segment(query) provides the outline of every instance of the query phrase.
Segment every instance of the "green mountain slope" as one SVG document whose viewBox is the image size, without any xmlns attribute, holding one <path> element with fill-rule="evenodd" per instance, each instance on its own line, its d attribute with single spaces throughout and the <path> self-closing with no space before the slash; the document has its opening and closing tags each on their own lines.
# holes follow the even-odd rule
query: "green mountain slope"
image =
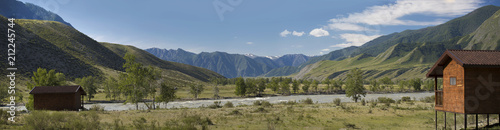
<svg viewBox="0 0 500 130">
<path fill-rule="evenodd" d="M 223 76 L 216 73 L 212 71 L 202 68 L 189 65 L 180 63 L 173 62 L 162 60 L 151 54 L 141 49 L 137 48 L 133 46 L 116 44 L 108 43 L 100 43 L 115 53 L 122 57 L 127 53 L 130 53 L 136 56 L 137 62 L 139 62 L 143 64 L 144 65 L 149 65 L 158 67 L 167 70 L 177 71 L 194 78 L 204 81 L 209 81 L 210 78 L 222 78 Z"/>
<path fill-rule="evenodd" d="M 298 73 L 291 75 L 295 78 L 316 79 L 321 80 L 325 78 L 329 78 L 344 79 L 349 70 L 355 68 L 361 68 L 364 72 L 364 77 L 368 79 L 376 79 L 384 77 L 389 77 L 393 79 L 408 79 L 416 77 L 423 79 L 425 74 L 444 51 L 448 49 L 476 49 L 499 50 L 500 39 L 500 35 L 497 30 L 500 30 L 500 12 L 496 6 L 485 6 L 474 11 L 464 16 L 434 27 L 430 27 L 418 30 L 401 32 L 392 34 L 378 38 L 366 46 L 362 46 L 358 50 L 354 50 L 352 54 L 358 54 L 354 56 L 348 56 L 344 59 L 335 61 L 331 61 L 325 60 L 304 66 Z M 488 15 L 492 16 L 488 18 L 483 18 Z M 471 31 L 474 27 L 476 29 Z M 477 23 L 483 23 L 478 25 Z"/>
<path fill-rule="evenodd" d="M 364 53 L 376 56 L 383 52 L 387 49 L 397 44 L 407 44 L 407 46 L 415 46 L 409 44 L 420 43 L 418 44 L 425 43 L 443 44 L 440 42 L 450 42 L 450 39 L 458 40 L 457 37 L 463 37 L 473 32 L 487 19 L 500 9 L 498 6 L 489 5 L 477 9 L 466 15 L 449 21 L 440 25 L 425 28 L 416 30 L 407 30 L 402 32 L 385 35 L 377 38 L 359 47 L 350 47 L 330 52 L 331 53 L 318 57 L 314 58 L 309 61 L 301 66 L 301 67 L 324 60 L 340 60 L 354 56 Z"/>
<path fill-rule="evenodd" d="M 55 45 L 59 48 L 77 58 L 89 64 L 94 64 L 113 69 L 118 70 L 122 70 L 122 66 L 125 61 L 119 56 L 110 50 L 100 44 L 96 41 L 86 35 L 71 27 L 56 21 L 30 20 L 24 19 L 20 19 L 15 21 L 20 25 L 44 39 L 51 43 Z"/>
<path fill-rule="evenodd" d="M 491 50 L 499 50 L 500 48 L 500 34 L 499 30 L 500 28 L 500 11 L 497 11 L 493 16 L 488 19 L 475 31 L 468 36 L 470 37 L 463 38 L 463 41 L 469 41 L 468 46 L 467 44 L 466 49 L 470 49 Z"/>
<path fill-rule="evenodd" d="M 16 38 L 15 42 L 16 44 L 16 66 L 14 66 L 18 68 L 18 74 L 21 74 L 27 77 L 31 72 L 35 71 L 38 67 L 50 69 L 55 69 L 59 72 L 62 72 L 72 77 L 84 77 L 84 76 L 100 74 L 100 71 L 95 67 L 77 58 L 72 55 L 67 53 L 62 49 L 48 41 L 42 38 L 24 27 L 18 24 L 14 26 Z M 7 44 L 7 31 L 0 31 L 0 35 L 3 35 L 0 39 L 3 43 Z M 0 25 L 7 25 L 9 22 L 6 17 L 0 16 Z M 0 51 L 7 52 L 7 46 L 0 48 Z M 0 55 L 1 59 L 7 60 L 7 55 Z M 0 26 L 0 29 L 7 30 L 8 26 Z M 1 64 L 3 68 L 7 68 L 6 64 Z M 5 72 L 5 69 L 0 70 Z M 16 24 L 18 21 L 16 19 Z"/>
<path fill-rule="evenodd" d="M 138 62 L 147 65 L 155 66 L 161 69 L 163 74 L 168 78 L 164 80 L 189 82 L 198 81 L 208 81 L 208 79 L 222 76 L 212 71 L 205 69 L 184 64 L 164 61 L 154 56 L 143 50 L 130 46 L 119 45 L 115 44 L 99 43 L 71 27 L 61 23 L 53 21 L 32 20 L 20 19 L 16 21 L 16 41 L 18 65 L 19 72 L 26 78 L 32 75 L 29 74 L 39 68 L 56 69 L 56 71 L 64 73 L 69 79 L 78 78 L 91 75 L 103 78 L 110 76 L 116 77 L 118 74 L 123 72 L 122 66 L 124 62 L 122 57 L 125 53 L 129 52 L 137 56 Z M 1 17 L 0 24 L 7 25 L 8 21 L 5 17 Z M 7 26 L 0 26 L 1 29 L 7 30 Z M 5 37 L 1 37 L 0 40 L 7 41 Z M 6 32 L 0 34 L 7 36 Z M 7 59 L 3 54 L 2 58 Z M 1 48 L 6 52 L 6 48 Z"/>
</svg>

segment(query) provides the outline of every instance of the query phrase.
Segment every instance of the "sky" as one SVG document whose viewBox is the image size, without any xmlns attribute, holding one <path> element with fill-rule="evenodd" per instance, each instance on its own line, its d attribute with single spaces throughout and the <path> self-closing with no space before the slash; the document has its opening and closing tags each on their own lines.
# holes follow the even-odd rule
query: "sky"
<svg viewBox="0 0 500 130">
<path fill-rule="evenodd" d="M 179 48 L 196 53 L 217 51 L 241 54 L 252 54 L 260 56 L 279 56 L 287 54 L 303 54 L 311 56 L 321 55 L 350 46 L 360 46 L 369 41 L 380 36 L 403 31 L 409 29 L 413 30 L 441 24 L 447 21 L 464 15 L 480 7 L 487 5 L 495 5 L 500 6 L 500 1 L 490 0 L 316 0 L 312 1 L 300 0 L 145 0 L 141 1 L 135 0 L 20 0 L 38 5 L 59 15 L 81 32 L 100 42 L 108 42 L 135 46 L 142 49 L 155 48 L 175 49 Z"/>
</svg>

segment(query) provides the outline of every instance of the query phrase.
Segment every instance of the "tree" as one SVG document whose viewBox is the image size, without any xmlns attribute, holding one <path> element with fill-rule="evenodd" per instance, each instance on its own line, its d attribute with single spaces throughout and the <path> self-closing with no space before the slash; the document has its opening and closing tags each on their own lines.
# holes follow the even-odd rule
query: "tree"
<svg viewBox="0 0 500 130">
<path fill-rule="evenodd" d="M 197 99 L 199 94 L 202 94 L 200 93 L 204 90 L 204 86 L 201 84 L 192 84 L 190 85 L 190 89 L 189 93 L 193 95 L 195 99 Z"/>
<path fill-rule="evenodd" d="M 379 82 L 378 84 L 377 80 L 373 79 L 370 81 L 370 90 L 374 92 L 377 91 L 379 91 Z"/>
<path fill-rule="evenodd" d="M 177 88 L 164 82 L 159 86 L 161 86 L 160 89 L 160 94 L 158 98 L 159 103 L 160 102 L 163 102 L 165 105 L 169 103 L 167 102 L 173 101 L 176 97 L 175 93 L 176 93 Z"/>
<path fill-rule="evenodd" d="M 87 77 L 80 78 L 76 78 L 75 80 L 75 84 L 76 83 L 83 87 L 84 91 L 88 94 L 86 96 L 88 99 L 88 101 L 91 101 L 91 98 L 94 98 L 94 96 L 97 92 L 96 80 L 95 78 L 91 76 L 87 76 Z"/>
<path fill-rule="evenodd" d="M 247 79 L 246 84 L 246 90 L 247 92 L 245 93 L 250 94 L 255 94 L 253 95 L 257 96 L 258 90 L 256 83 L 256 80 L 252 79 Z"/>
<path fill-rule="evenodd" d="M 394 88 L 392 87 L 394 83 L 392 81 L 389 77 L 385 77 L 379 80 L 379 84 L 381 84 L 381 88 L 384 89 L 388 88 L 392 90 Z"/>
<path fill-rule="evenodd" d="M 316 91 L 314 92 L 318 92 L 318 86 L 319 82 L 317 80 L 313 80 L 312 83 L 311 87 Z"/>
<path fill-rule="evenodd" d="M 257 83 L 258 92 L 258 96 L 261 96 L 262 92 L 264 92 L 266 88 L 266 80 L 261 78 L 260 78 Z"/>
<path fill-rule="evenodd" d="M 420 91 L 421 89 L 422 82 L 420 78 L 415 78 L 411 80 L 410 81 L 409 85 L 414 88 L 415 91 Z"/>
<path fill-rule="evenodd" d="M 106 95 L 106 98 L 112 98 L 112 100 L 116 100 L 117 97 L 120 98 L 121 92 L 118 81 L 114 78 L 112 77 L 108 77 L 103 84 L 103 88 Z"/>
<path fill-rule="evenodd" d="M 400 80 L 398 83 L 398 84 L 400 91 L 403 91 L 405 89 L 408 84 L 408 82 L 404 80 Z"/>
<path fill-rule="evenodd" d="M 299 91 L 299 87 L 300 85 L 299 81 L 295 80 L 293 80 L 292 85 L 293 92 L 296 93 Z"/>
<path fill-rule="evenodd" d="M 434 81 L 432 80 L 425 80 L 424 85 L 424 90 L 429 91 L 435 90 L 434 89 Z"/>
<path fill-rule="evenodd" d="M 327 85 L 327 88 L 326 88 L 328 92 L 331 92 L 332 90 L 330 85 L 331 83 L 330 79 L 326 78 L 322 81 L 322 83 Z"/>
<path fill-rule="evenodd" d="M 154 96 L 151 94 L 156 92 L 156 88 L 153 87 L 153 82 L 157 77 L 159 73 L 154 68 L 150 67 L 145 67 L 140 63 L 135 62 L 135 56 L 127 52 L 124 57 L 125 61 L 123 67 L 127 73 L 120 73 L 120 88 L 125 96 L 127 97 L 125 103 L 130 102 L 128 103 L 133 103 L 136 105 L 136 109 L 138 109 L 138 102 L 142 101 L 144 102 L 143 98 L 150 96 Z M 152 108 L 148 105 L 147 105 L 150 110 Z"/>
<path fill-rule="evenodd" d="M 302 90 L 306 93 L 310 92 L 309 91 L 310 83 L 308 80 L 307 80 L 303 81 L 303 83 Z"/>
<path fill-rule="evenodd" d="M 218 99 L 220 97 L 219 94 L 219 90 L 218 85 L 222 85 L 223 86 L 227 84 L 226 80 L 223 78 L 214 78 L 210 79 L 210 82 L 215 85 L 214 90 L 213 88 L 214 94 L 214 98 Z"/>
<path fill-rule="evenodd" d="M 343 82 L 340 80 L 332 80 L 332 82 L 331 82 L 333 87 L 337 90 L 342 90 L 342 88 Z"/>
<path fill-rule="evenodd" d="M 273 92 L 277 93 L 279 89 L 279 81 L 277 80 L 271 80 L 271 81 L 268 85 L 268 86 Z"/>
<path fill-rule="evenodd" d="M 283 96 L 284 95 L 289 95 L 290 93 L 290 88 L 289 83 L 288 83 L 285 81 L 281 82 L 280 83 L 280 90 Z"/>
<path fill-rule="evenodd" d="M 363 83 L 362 70 L 358 68 L 355 68 L 351 70 L 347 76 L 346 87 L 346 96 L 352 98 L 356 103 L 363 95 L 363 97 L 366 95 L 365 88 L 364 89 Z"/>
<path fill-rule="evenodd" d="M 246 92 L 246 85 L 244 79 L 241 77 L 237 78 L 236 79 L 236 83 L 235 83 L 236 85 L 235 94 L 239 96 L 245 96 Z"/>
<path fill-rule="evenodd" d="M 37 71 L 38 72 L 33 72 L 33 76 L 31 78 L 31 82 L 27 82 L 29 83 L 27 84 L 28 90 L 32 90 L 35 86 L 61 86 L 67 83 L 64 75 L 63 73 L 56 73 L 55 70 L 51 70 L 47 72 L 47 70 L 42 68 L 38 68 Z M 34 105 L 33 103 L 34 99 L 33 95 L 30 94 L 26 107 L 28 110 L 32 110 L 34 109 Z"/>
</svg>

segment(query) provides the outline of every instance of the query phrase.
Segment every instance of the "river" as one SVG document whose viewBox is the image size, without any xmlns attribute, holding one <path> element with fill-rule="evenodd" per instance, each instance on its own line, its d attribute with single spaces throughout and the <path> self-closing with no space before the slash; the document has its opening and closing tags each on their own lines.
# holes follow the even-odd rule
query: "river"
<svg viewBox="0 0 500 130">
<path fill-rule="evenodd" d="M 259 100 L 268 101 L 273 104 L 278 103 L 285 101 L 298 101 L 303 100 L 307 98 L 311 98 L 315 103 L 328 103 L 333 101 L 333 99 L 338 98 L 343 102 L 355 102 L 343 94 L 337 94 L 335 95 L 302 95 L 280 96 L 267 97 L 245 98 L 230 99 L 210 100 L 204 100 L 182 101 L 178 101 L 170 102 L 166 105 L 161 102 L 160 108 L 197 108 L 201 106 L 207 106 L 212 104 L 216 101 L 221 101 L 221 104 L 225 104 L 227 102 L 232 102 L 235 106 L 244 104 L 247 105 L 252 105 L 254 101 Z M 421 98 L 434 95 L 434 92 L 421 92 L 419 93 L 405 93 L 383 94 L 367 94 L 364 100 L 373 100 L 379 97 L 386 97 L 394 99 L 394 100 L 401 99 L 401 97 L 407 96 L 417 100 Z M 105 108 L 103 110 L 110 111 L 135 110 L 135 104 L 111 103 L 97 103 L 95 104 L 85 104 L 84 107 L 89 108 L 93 105 L 99 105 Z M 139 103 L 139 109 L 146 109 L 145 103 Z M 26 110 L 25 106 L 18 106 L 17 110 Z M 8 106 L 2 106 L 0 109 L 8 109 Z"/>
<path fill-rule="evenodd" d="M 342 102 L 355 102 L 343 94 L 338 94 L 336 95 L 299 95 L 283 96 L 265 97 L 247 98 L 231 99 L 209 100 L 180 101 L 169 102 L 166 106 L 162 103 L 160 107 L 163 108 L 197 108 L 201 106 L 207 106 L 212 104 L 216 101 L 221 101 L 221 104 L 225 104 L 227 102 L 232 102 L 235 106 L 244 104 L 247 105 L 252 105 L 254 101 L 259 100 L 268 101 L 271 103 L 279 103 L 285 101 L 298 101 L 303 100 L 307 98 L 311 98 L 315 103 L 326 103 L 333 102 L 333 99 L 340 98 Z M 395 100 L 400 99 L 405 96 L 411 97 L 412 99 L 416 98 L 417 100 L 421 98 L 434 95 L 434 92 L 423 92 L 419 93 L 405 93 L 383 94 L 367 94 L 364 100 L 371 100 L 376 99 L 379 97 L 386 97 L 391 98 Z M 98 103 L 97 105 L 103 106 L 106 111 L 115 111 L 132 110 L 136 109 L 134 104 L 112 103 Z M 139 109 L 146 109 L 146 107 L 143 103 L 139 103 Z M 84 104 L 85 108 L 90 108 L 93 104 Z"/>
</svg>

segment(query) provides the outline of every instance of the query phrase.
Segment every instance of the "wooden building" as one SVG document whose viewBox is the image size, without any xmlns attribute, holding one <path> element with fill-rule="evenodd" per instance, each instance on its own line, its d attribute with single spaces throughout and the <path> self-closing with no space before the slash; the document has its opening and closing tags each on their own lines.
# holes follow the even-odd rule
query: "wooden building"
<svg viewBox="0 0 500 130">
<path fill-rule="evenodd" d="M 477 126 L 477 114 L 486 114 L 489 122 L 489 114 L 500 114 L 500 51 L 480 50 L 446 50 L 426 75 L 426 77 L 435 79 L 435 99 L 436 121 L 436 129 L 437 127 L 437 111 L 445 112 L 444 113 L 446 120 L 446 112 L 454 113 L 455 117 L 455 129 L 456 127 L 456 114 L 464 114 L 465 118 L 465 128 L 467 128 L 467 114 L 476 114 L 476 128 Z M 437 78 L 443 78 L 443 87 L 438 89 Z"/>
<path fill-rule="evenodd" d="M 34 98 L 34 109 L 37 110 L 75 110 L 82 109 L 83 107 L 83 95 L 86 95 L 86 93 L 81 86 L 77 85 L 73 86 L 38 86 L 33 88 L 30 92 L 30 94 L 33 94 Z"/>
</svg>

